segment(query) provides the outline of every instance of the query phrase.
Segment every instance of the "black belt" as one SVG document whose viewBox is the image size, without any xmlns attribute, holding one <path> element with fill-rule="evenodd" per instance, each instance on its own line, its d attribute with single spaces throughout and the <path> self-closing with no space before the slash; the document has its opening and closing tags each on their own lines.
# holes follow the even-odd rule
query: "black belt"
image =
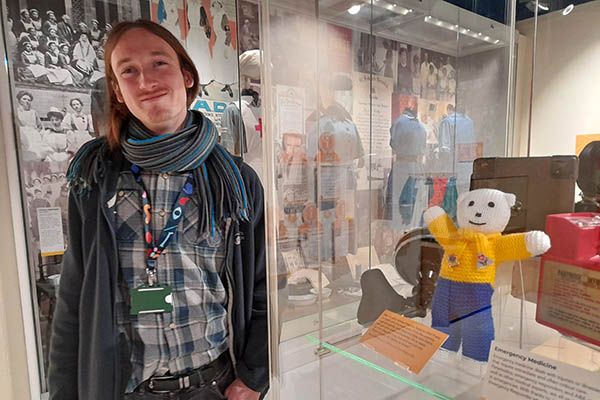
<svg viewBox="0 0 600 400">
<path fill-rule="evenodd" d="M 156 393 L 174 392 L 192 387 L 201 387 L 212 382 L 217 375 L 231 363 L 229 352 L 225 351 L 215 360 L 187 374 L 172 376 L 168 376 L 152 377 L 142 384 L 147 390 Z"/>
</svg>

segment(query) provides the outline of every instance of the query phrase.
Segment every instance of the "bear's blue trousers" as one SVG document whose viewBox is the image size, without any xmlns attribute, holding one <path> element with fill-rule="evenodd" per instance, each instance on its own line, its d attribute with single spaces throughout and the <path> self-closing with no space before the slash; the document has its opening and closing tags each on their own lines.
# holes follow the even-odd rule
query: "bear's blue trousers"
<svg viewBox="0 0 600 400">
<path fill-rule="evenodd" d="M 488 361 L 491 343 L 494 339 L 494 328 L 491 310 L 491 299 L 493 292 L 492 285 L 485 283 L 471 283 L 451 281 L 440 277 L 437 282 L 437 286 L 434 295 L 432 307 L 432 327 L 450 335 L 442 347 L 448 350 L 457 352 L 462 342 L 462 353 L 467 357 L 480 361 Z"/>
</svg>

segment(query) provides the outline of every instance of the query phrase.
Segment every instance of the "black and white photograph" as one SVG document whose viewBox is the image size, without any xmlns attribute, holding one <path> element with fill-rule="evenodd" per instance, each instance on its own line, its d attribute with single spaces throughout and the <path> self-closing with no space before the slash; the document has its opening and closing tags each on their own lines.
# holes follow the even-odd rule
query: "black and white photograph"
<svg viewBox="0 0 600 400">
<path fill-rule="evenodd" d="M 398 64 L 398 42 L 391 40 L 372 36 L 367 33 L 353 31 L 353 37 L 354 59 L 354 70 L 358 72 L 371 73 L 374 75 L 392 78 L 396 81 L 398 72 L 396 67 Z"/>
<path fill-rule="evenodd" d="M 17 86 L 15 101 L 17 111 L 16 116 L 23 161 L 28 162 L 50 162 L 64 164 L 64 171 L 69 160 L 82 144 L 92 139 L 96 136 L 90 110 L 91 99 L 89 94 L 73 92 L 51 92 L 44 90 Z"/>
<path fill-rule="evenodd" d="M 31 0 L 29 1 L 9 1 L 7 5 L 8 12 L 7 39 L 14 77 L 17 82 L 37 87 L 55 88 L 59 90 L 66 88 L 92 88 L 96 82 L 104 76 L 104 61 L 103 46 L 113 25 L 120 20 L 141 18 L 149 15 L 149 5 L 147 1 L 119 2 L 115 3 L 89 0 L 69 3 L 68 9 L 65 1 L 49 1 Z"/>
<path fill-rule="evenodd" d="M 456 76 L 455 61 L 453 57 L 430 51 L 422 50 L 421 55 L 420 79 L 421 83 L 421 97 L 429 100 L 450 101 L 455 97 L 456 89 Z"/>
<path fill-rule="evenodd" d="M 17 111 L 15 117 L 18 128 L 21 151 L 21 160 L 26 199 L 26 207 L 29 217 L 30 256 L 35 260 L 39 252 L 39 233 L 36 210 L 40 207 L 60 207 L 65 221 L 67 185 L 65 177 L 68 165 L 74 155 L 82 145 L 96 136 L 90 110 L 91 99 L 87 94 L 67 92 L 54 92 L 17 86 L 15 102 Z"/>
<path fill-rule="evenodd" d="M 436 57 L 433 52 L 423 50 L 421 53 L 421 65 L 420 69 L 421 87 L 421 97 L 432 100 L 437 99 L 438 91 L 438 69 L 435 62 Z"/>
<path fill-rule="evenodd" d="M 259 5 L 248 1 L 238 1 L 239 25 L 239 37 L 240 53 L 250 50 L 259 49 L 260 31 L 259 24 Z"/>
<path fill-rule="evenodd" d="M 412 94 L 416 96 L 420 96 L 421 94 L 421 48 L 414 46 L 410 46 L 409 58 L 412 81 Z"/>
<path fill-rule="evenodd" d="M 413 87 L 413 77 L 411 65 L 410 50 L 408 45 L 404 44 L 398 43 L 398 58 L 397 69 L 396 92 L 402 94 L 411 94 Z"/>
<path fill-rule="evenodd" d="M 439 101 L 453 101 L 456 93 L 456 74 L 455 61 L 453 57 L 449 56 L 442 56 L 440 61 L 440 65 L 438 74 L 439 90 Z"/>
</svg>

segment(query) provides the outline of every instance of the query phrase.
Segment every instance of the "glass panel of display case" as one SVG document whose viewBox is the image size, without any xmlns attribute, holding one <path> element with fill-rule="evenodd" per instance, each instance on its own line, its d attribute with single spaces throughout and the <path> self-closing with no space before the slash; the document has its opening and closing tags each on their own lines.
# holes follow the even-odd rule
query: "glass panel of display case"
<svg viewBox="0 0 600 400">
<path fill-rule="evenodd" d="M 565 169 L 556 164 L 562 178 L 553 180 L 559 185 L 540 189 L 539 201 L 551 216 L 544 215 L 545 231 L 550 237 L 553 247 L 542 258 L 515 271 L 517 278 L 522 279 L 525 290 L 523 347 L 537 354 L 589 371 L 597 371 L 600 354 L 600 338 L 597 334 L 598 308 L 594 299 L 599 296 L 596 281 L 598 273 L 598 231 L 597 224 L 599 208 L 598 164 L 600 145 L 600 119 L 592 104 L 599 102 L 596 89 L 600 81 L 595 71 L 600 64 L 597 48 L 599 38 L 596 20 L 600 15 L 600 1 L 567 2 L 526 2 L 517 9 L 520 20 L 517 24 L 523 45 L 519 52 L 518 94 L 523 105 L 515 117 L 515 152 L 522 156 L 571 160 L 576 168 Z M 577 185 L 562 186 L 559 181 L 576 180 Z"/>
<path fill-rule="evenodd" d="M 42 391 L 46 390 L 46 378 L 51 327 L 60 277 L 62 256 L 68 243 L 66 239 L 68 191 L 66 172 L 70 161 L 83 143 L 106 134 L 106 117 L 104 63 L 104 45 L 111 30 L 119 22 L 140 19 L 152 20 L 169 30 L 185 47 L 200 72 L 201 93 L 191 107 L 208 115 L 221 132 L 220 142 L 233 154 L 249 157 L 242 147 L 243 131 L 235 117 L 243 109 L 240 89 L 249 89 L 259 67 L 255 57 L 246 58 L 243 85 L 239 85 L 238 54 L 258 49 L 258 5 L 242 1 L 245 29 L 238 36 L 237 5 L 235 0 L 208 1 L 196 0 L 138 0 L 129 2 L 96 0 L 66 1 L 25 1 L 5 0 L 3 4 L 3 35 L 7 44 L 6 59 L 10 76 L 12 106 L 15 116 L 15 134 L 17 138 L 23 206 L 25 214 L 29 270 L 35 306 L 37 340 Z M 226 111 L 229 118 L 222 118 Z"/>
<path fill-rule="evenodd" d="M 389 398 L 402 394 L 402 398 L 453 398 L 481 383 L 492 335 L 504 325 L 505 288 L 494 293 L 495 266 L 473 285 L 438 280 L 452 274 L 450 265 L 442 266 L 443 244 L 438 230 L 426 228 L 437 217 L 456 222 L 458 197 L 468 192 L 475 158 L 506 156 L 512 88 L 512 42 L 515 36 L 509 15 L 499 22 L 442 1 L 289 2 L 273 0 L 263 3 L 263 48 L 266 67 L 265 87 L 269 87 L 264 120 L 273 140 L 267 147 L 267 186 L 270 219 L 271 321 L 273 384 L 271 395 L 277 398 Z M 396 348 L 384 338 L 410 344 L 401 352 L 415 357 L 393 358 Z M 465 292 L 461 303 L 449 309 L 450 292 Z M 439 294 L 436 319 L 431 320 L 434 291 Z M 501 197 L 503 213 L 510 215 L 510 202 Z M 485 325 L 485 336 L 476 338 L 480 324 Z M 451 322 L 465 331 L 446 328 Z M 447 333 L 451 337 L 439 351 Z M 424 211 L 437 206 L 432 215 Z"/>
</svg>

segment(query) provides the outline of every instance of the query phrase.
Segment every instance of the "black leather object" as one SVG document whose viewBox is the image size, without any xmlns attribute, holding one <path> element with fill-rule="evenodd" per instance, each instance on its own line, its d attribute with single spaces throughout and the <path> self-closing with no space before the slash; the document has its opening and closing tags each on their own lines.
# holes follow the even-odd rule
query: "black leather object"
<svg viewBox="0 0 600 400">
<path fill-rule="evenodd" d="M 363 273 L 361 277 L 361 287 L 363 295 L 360 302 L 357 314 L 357 319 L 360 325 L 368 324 L 374 321 L 387 309 L 400 314 L 404 314 L 409 308 L 408 302 L 406 298 L 398 294 L 389 283 L 380 269 L 372 269 Z"/>
</svg>

